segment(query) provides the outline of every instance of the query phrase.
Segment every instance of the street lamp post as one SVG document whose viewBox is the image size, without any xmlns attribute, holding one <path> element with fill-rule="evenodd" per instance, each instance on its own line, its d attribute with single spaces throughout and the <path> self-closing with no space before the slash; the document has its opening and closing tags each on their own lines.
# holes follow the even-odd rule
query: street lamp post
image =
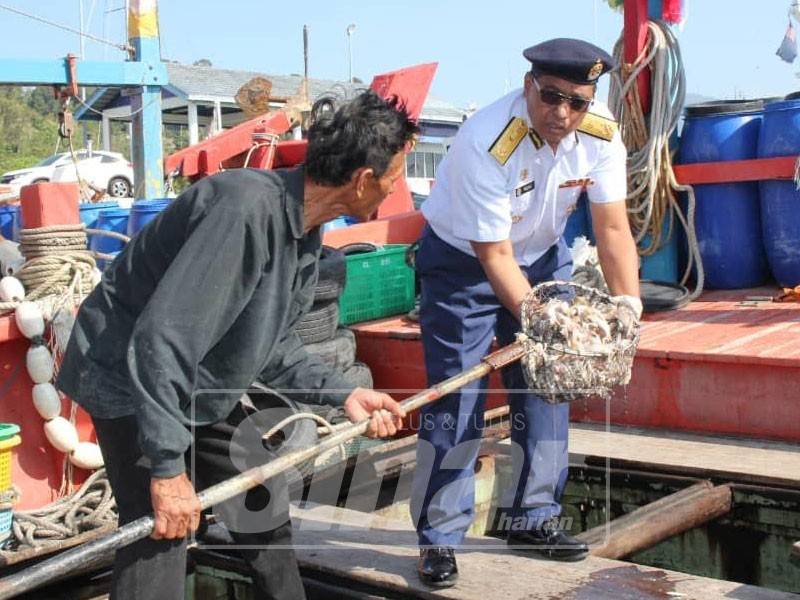
<svg viewBox="0 0 800 600">
<path fill-rule="evenodd" d="M 352 47 L 352 35 L 356 28 L 355 24 L 351 24 L 347 26 L 346 31 L 348 43 L 348 54 L 349 76 L 349 82 L 353 83 L 353 70 Z"/>
</svg>

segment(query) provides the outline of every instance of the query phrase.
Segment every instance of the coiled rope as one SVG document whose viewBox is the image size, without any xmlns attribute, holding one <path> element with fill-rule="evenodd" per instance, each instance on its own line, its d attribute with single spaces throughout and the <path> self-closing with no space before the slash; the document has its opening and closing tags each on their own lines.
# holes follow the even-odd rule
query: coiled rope
<svg viewBox="0 0 800 600">
<path fill-rule="evenodd" d="M 59 542 L 87 531 L 105 526 L 114 526 L 117 522 L 116 505 L 105 469 L 100 469 L 92 474 L 74 494 L 62 498 L 44 507 L 26 511 L 15 511 L 12 526 L 12 535 L 21 550 L 24 547 L 38 547 Z"/>
<path fill-rule="evenodd" d="M 20 250 L 27 260 L 15 275 L 22 283 L 26 290 L 26 300 L 39 300 L 47 296 L 54 295 L 78 302 L 92 290 L 95 284 L 93 274 L 96 264 L 92 254 L 86 247 L 86 232 L 83 225 L 60 225 L 22 230 L 20 234 Z M 18 306 L 19 302 L 0 302 L 0 312 L 13 310 Z"/>
<path fill-rule="evenodd" d="M 609 106 L 620 124 L 622 136 L 628 150 L 628 191 L 627 202 L 629 217 L 640 255 L 646 256 L 654 254 L 674 233 L 674 225 L 676 217 L 686 232 L 689 248 L 688 263 L 680 284 L 685 284 L 696 266 L 697 283 L 689 299 L 695 299 L 702 291 L 704 283 L 704 271 L 695 232 L 695 196 L 691 186 L 678 184 L 674 176 L 669 148 L 669 138 L 676 129 L 685 101 L 685 77 L 679 45 L 674 35 L 667 25 L 659 21 L 649 21 L 648 26 L 648 37 L 644 48 L 633 64 L 624 64 L 620 71 L 613 74 L 609 94 Z M 639 74 L 648 67 L 651 72 L 651 107 L 649 116 L 645 117 L 636 83 Z M 682 211 L 675 192 L 686 192 L 688 200 L 686 214 Z M 623 39 L 621 36 L 614 48 L 615 57 L 622 65 Z M 640 243 L 649 235 L 649 244 L 643 249 Z M 668 218 L 666 235 L 662 231 Z"/>
</svg>

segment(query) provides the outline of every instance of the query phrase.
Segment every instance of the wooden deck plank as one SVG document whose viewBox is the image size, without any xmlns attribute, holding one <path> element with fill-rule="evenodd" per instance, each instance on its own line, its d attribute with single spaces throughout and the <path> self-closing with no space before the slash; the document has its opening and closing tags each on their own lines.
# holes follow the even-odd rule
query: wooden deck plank
<svg viewBox="0 0 800 600">
<path fill-rule="evenodd" d="M 604 426 L 572 423 L 570 429 L 569 446 L 571 454 L 605 458 L 623 462 L 627 465 L 659 470 L 693 474 L 698 476 L 730 479 L 734 481 L 800 488 L 800 447 L 787 443 L 740 439 L 628 427 L 611 427 L 607 432 Z"/>
<path fill-rule="evenodd" d="M 753 364 L 778 364 L 789 366 L 800 364 L 800 305 L 795 303 L 745 302 L 750 297 L 771 297 L 779 291 L 773 287 L 763 287 L 744 290 L 716 291 L 704 293 L 698 300 L 678 310 L 647 315 L 644 322 L 640 350 L 643 356 L 663 354 L 676 359 L 731 361 L 745 360 Z M 775 352 L 776 343 L 781 345 L 781 352 Z"/>
<path fill-rule="evenodd" d="M 304 568 L 345 577 L 402 594 L 410 598 L 476 600 L 499 598 L 506 600 L 632 600 L 676 597 L 709 600 L 717 598 L 778 599 L 797 598 L 793 594 L 594 557 L 575 563 L 560 563 L 535 559 L 510 552 L 501 540 L 482 537 L 468 537 L 458 554 L 460 577 L 456 587 L 443 590 L 433 590 L 421 584 L 416 576 L 415 563 L 417 555 L 416 536 L 408 522 L 379 519 L 360 512 L 316 506 L 292 511 L 298 560 Z"/>
</svg>

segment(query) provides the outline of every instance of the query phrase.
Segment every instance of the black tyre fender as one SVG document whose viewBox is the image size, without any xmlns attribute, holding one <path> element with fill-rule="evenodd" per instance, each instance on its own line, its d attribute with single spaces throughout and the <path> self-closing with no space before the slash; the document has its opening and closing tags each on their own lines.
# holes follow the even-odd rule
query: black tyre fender
<svg viewBox="0 0 800 600">
<path fill-rule="evenodd" d="M 319 271 L 318 280 L 316 285 L 314 298 L 315 302 L 338 299 L 343 292 L 346 281 L 346 264 L 345 255 L 340 251 L 334 248 L 327 246 L 323 246 L 319 262 Z"/>
<path fill-rule="evenodd" d="M 363 253 L 372 252 L 378 249 L 378 246 L 372 243 L 366 242 L 356 242 L 340 247 L 339 250 L 346 256 Z"/>
<path fill-rule="evenodd" d="M 297 332 L 304 344 L 309 344 L 321 342 L 331 339 L 335 334 L 339 319 L 339 309 L 338 302 L 334 300 L 321 303 L 316 303 L 312 306 L 311 310 L 300 319 L 295 327 Z"/>
<path fill-rule="evenodd" d="M 243 399 L 243 403 L 261 432 L 266 433 L 286 417 L 301 412 L 305 412 L 305 407 L 284 395 L 258 382 L 254 382 Z M 264 440 L 264 447 L 270 452 L 279 457 L 302 448 L 306 448 L 317 443 L 318 439 L 317 426 L 316 422 L 310 419 L 299 419 L 288 424 L 278 433 L 268 440 Z M 311 460 L 296 466 L 301 475 L 305 478 L 311 475 L 315 461 Z"/>
<path fill-rule="evenodd" d="M 350 368 L 353 364 L 355 360 L 356 346 L 355 337 L 352 331 L 345 327 L 339 327 L 332 338 L 325 341 L 309 344 L 305 346 L 307 352 L 318 356 L 327 364 L 340 371 L 344 371 Z"/>
<path fill-rule="evenodd" d="M 344 378 L 352 385 L 363 388 L 372 389 L 373 387 L 373 380 L 371 372 L 368 366 L 362 362 L 356 361 L 352 366 L 343 373 Z"/>
</svg>

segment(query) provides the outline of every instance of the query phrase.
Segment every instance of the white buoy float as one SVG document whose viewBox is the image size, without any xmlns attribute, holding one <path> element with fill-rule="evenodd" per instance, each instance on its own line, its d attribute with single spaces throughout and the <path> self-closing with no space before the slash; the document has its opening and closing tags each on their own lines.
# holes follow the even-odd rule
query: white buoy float
<svg viewBox="0 0 800 600">
<path fill-rule="evenodd" d="M 89 470 L 95 470 L 104 466 L 104 460 L 100 448 L 96 443 L 88 442 L 80 442 L 69 457 L 70 462 L 77 467 Z"/>
<path fill-rule="evenodd" d="M 44 318 L 40 307 L 35 302 L 24 301 L 19 304 L 15 310 L 15 318 L 17 326 L 24 336 L 29 339 L 42 336 L 44 334 L 45 324 Z"/>
<path fill-rule="evenodd" d="M 29 375 L 33 382 L 37 384 L 50 382 L 53 377 L 54 371 L 54 359 L 47 347 L 43 345 L 33 346 L 28 350 L 26 357 L 26 364 Z"/>
<path fill-rule="evenodd" d="M 74 425 L 68 420 L 62 417 L 58 416 L 49 421 L 44 424 L 45 435 L 52 446 L 58 450 L 65 453 L 70 454 L 76 449 L 79 444 L 79 440 L 77 431 Z"/>
<path fill-rule="evenodd" d="M 0 301 L 5 302 L 18 302 L 24 300 L 25 296 L 25 290 L 20 280 L 12 276 L 6 276 L 0 279 Z"/>
<path fill-rule="evenodd" d="M 60 415 L 61 409 L 61 399 L 55 387 L 50 383 L 41 383 L 33 386 L 33 402 L 37 411 L 45 421 L 49 421 Z"/>
</svg>

